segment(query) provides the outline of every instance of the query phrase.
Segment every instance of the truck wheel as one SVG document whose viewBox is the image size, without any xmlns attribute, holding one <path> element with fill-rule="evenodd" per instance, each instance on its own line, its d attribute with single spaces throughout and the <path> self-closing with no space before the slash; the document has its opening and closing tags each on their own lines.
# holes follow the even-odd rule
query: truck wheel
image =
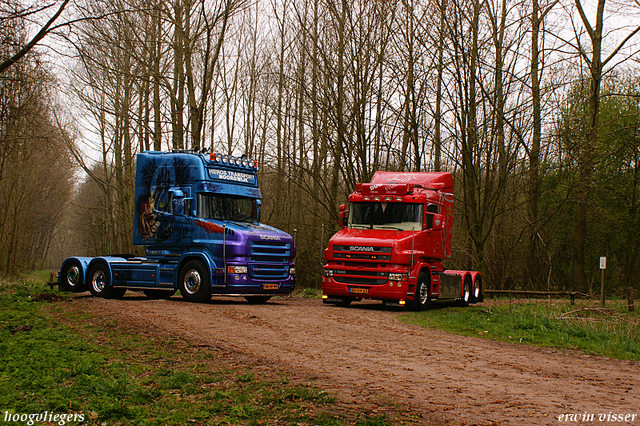
<svg viewBox="0 0 640 426">
<path fill-rule="evenodd" d="M 65 267 L 60 278 L 60 287 L 61 291 L 68 291 L 77 293 L 82 292 L 87 290 L 87 286 L 82 283 L 81 268 L 80 264 L 76 261 L 70 261 Z"/>
<path fill-rule="evenodd" d="M 204 302 L 210 299 L 210 287 L 208 275 L 206 273 L 206 269 L 201 261 L 197 260 L 193 260 L 186 263 L 186 264 L 181 270 L 179 277 L 179 286 L 181 294 L 184 300 L 191 302 Z"/>
<path fill-rule="evenodd" d="M 458 303 L 459 306 L 466 307 L 468 306 L 472 296 L 472 280 L 470 276 L 466 276 L 464 282 L 464 284 L 462 298 Z"/>
<path fill-rule="evenodd" d="M 416 291 L 414 296 L 414 300 L 408 304 L 409 309 L 413 311 L 421 311 L 425 309 L 431 305 L 430 292 L 431 291 L 430 284 L 429 275 L 423 272 L 421 272 L 418 276 L 416 287 Z"/>
<path fill-rule="evenodd" d="M 477 275 L 475 279 L 473 285 L 473 296 L 471 302 L 475 303 L 479 303 L 483 301 L 482 298 L 482 280 L 481 276 Z"/>
<path fill-rule="evenodd" d="M 272 296 L 245 296 L 245 299 L 251 304 L 262 304 L 267 302 L 271 297 Z"/>
<path fill-rule="evenodd" d="M 143 293 L 150 299 L 168 299 L 173 296 L 176 292 L 176 289 L 170 290 L 165 290 L 150 289 L 146 290 L 143 290 Z"/>
<path fill-rule="evenodd" d="M 110 276 L 109 269 L 105 263 L 97 263 L 89 269 L 88 278 L 89 276 L 89 290 L 93 297 L 101 297 L 107 299 L 117 299 L 122 297 L 127 290 L 123 288 L 114 288 L 110 286 Z"/>
</svg>

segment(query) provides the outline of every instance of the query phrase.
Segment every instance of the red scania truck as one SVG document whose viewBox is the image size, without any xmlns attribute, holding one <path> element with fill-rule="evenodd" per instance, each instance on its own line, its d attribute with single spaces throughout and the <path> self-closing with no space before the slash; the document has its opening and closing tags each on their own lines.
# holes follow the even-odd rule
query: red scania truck
<svg viewBox="0 0 640 426">
<path fill-rule="evenodd" d="M 482 301 L 482 278 L 479 272 L 472 271 L 444 270 L 443 260 L 451 258 L 453 205 L 453 176 L 447 172 L 376 172 L 370 183 L 361 183 L 357 185 L 356 191 L 349 195 L 349 207 L 340 206 L 340 224 L 342 229 L 331 238 L 325 253 L 322 281 L 323 302 L 346 306 L 352 302 L 367 299 L 381 300 L 387 305 L 393 306 L 404 305 L 413 310 L 422 310 L 435 301 L 455 302 L 463 306 Z"/>
</svg>

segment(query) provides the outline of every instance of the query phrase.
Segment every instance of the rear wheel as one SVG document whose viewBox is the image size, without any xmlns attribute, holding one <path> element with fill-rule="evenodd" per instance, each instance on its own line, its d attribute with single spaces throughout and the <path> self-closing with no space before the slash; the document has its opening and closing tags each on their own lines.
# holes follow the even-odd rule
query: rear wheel
<svg viewBox="0 0 640 426">
<path fill-rule="evenodd" d="M 78 292 L 82 292 L 87 290 L 87 286 L 82 283 L 82 277 L 81 268 L 80 264 L 76 261 L 72 261 L 65 265 L 60 278 L 60 286 L 62 291 Z"/>
<path fill-rule="evenodd" d="M 107 299 L 114 299 L 121 298 L 127 290 L 123 288 L 112 288 L 110 280 L 110 272 L 108 266 L 103 263 L 97 263 L 90 268 L 88 273 L 89 283 L 89 292 L 95 297 L 101 297 Z"/>
<path fill-rule="evenodd" d="M 408 304 L 409 309 L 413 311 L 421 311 L 425 309 L 430 306 L 431 302 L 430 297 L 430 284 L 429 275 L 423 272 L 418 275 L 418 279 L 416 285 L 416 289 L 413 301 Z"/>
<path fill-rule="evenodd" d="M 143 290 L 143 292 L 148 298 L 153 299 L 168 299 L 173 296 L 176 292 L 176 289 L 168 290 L 149 289 L 147 290 Z"/>
<path fill-rule="evenodd" d="M 462 297 L 460 301 L 459 300 L 458 305 L 464 307 L 468 306 L 471 299 L 472 293 L 472 282 L 471 275 L 470 277 L 469 275 L 465 277 L 462 293 Z"/>
<path fill-rule="evenodd" d="M 209 300 L 211 296 L 209 279 L 204 263 L 198 260 L 191 260 L 182 268 L 179 277 L 179 286 L 181 294 L 184 300 L 192 302 L 204 302 Z"/>
<path fill-rule="evenodd" d="M 477 275 L 473 283 L 473 297 L 471 301 L 475 303 L 478 303 L 483 301 L 482 292 L 482 279 L 480 275 Z"/>
</svg>

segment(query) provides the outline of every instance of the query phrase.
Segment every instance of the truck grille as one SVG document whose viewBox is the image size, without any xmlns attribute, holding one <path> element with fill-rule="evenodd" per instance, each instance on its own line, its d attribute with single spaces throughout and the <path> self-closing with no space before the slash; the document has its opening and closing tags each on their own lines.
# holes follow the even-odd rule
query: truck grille
<svg viewBox="0 0 640 426">
<path fill-rule="evenodd" d="M 389 262 L 391 258 L 392 247 L 362 246 L 335 245 L 334 248 L 334 259 L 347 260 L 370 260 L 378 262 Z"/>
<path fill-rule="evenodd" d="M 271 241 L 250 241 L 249 274 L 253 279 L 277 280 L 286 279 L 289 275 L 289 260 L 291 256 L 291 244 Z"/>
<path fill-rule="evenodd" d="M 351 284 L 376 285 L 381 285 L 387 283 L 388 275 L 386 272 L 376 271 L 344 270 L 335 269 L 333 277 L 336 282 Z"/>
</svg>

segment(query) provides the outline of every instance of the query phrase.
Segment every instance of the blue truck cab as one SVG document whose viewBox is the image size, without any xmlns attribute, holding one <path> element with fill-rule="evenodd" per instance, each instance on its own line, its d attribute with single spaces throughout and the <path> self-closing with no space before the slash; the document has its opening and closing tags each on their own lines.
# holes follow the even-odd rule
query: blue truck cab
<svg viewBox="0 0 640 426">
<path fill-rule="evenodd" d="M 261 193 L 258 185 L 256 161 L 244 157 L 188 152 L 153 152 L 145 151 L 137 155 L 133 244 L 145 248 L 146 257 L 117 255 L 96 257 L 70 257 L 64 261 L 59 272 L 58 285 L 60 290 L 78 292 L 89 290 L 92 295 L 107 298 L 118 298 L 123 296 L 127 289 L 142 290 L 149 298 L 169 298 L 178 290 L 186 301 L 203 302 L 215 295 L 243 296 L 251 303 L 263 303 L 273 296 L 291 294 L 295 285 L 295 250 L 293 238 L 283 231 L 260 223 Z"/>
</svg>

